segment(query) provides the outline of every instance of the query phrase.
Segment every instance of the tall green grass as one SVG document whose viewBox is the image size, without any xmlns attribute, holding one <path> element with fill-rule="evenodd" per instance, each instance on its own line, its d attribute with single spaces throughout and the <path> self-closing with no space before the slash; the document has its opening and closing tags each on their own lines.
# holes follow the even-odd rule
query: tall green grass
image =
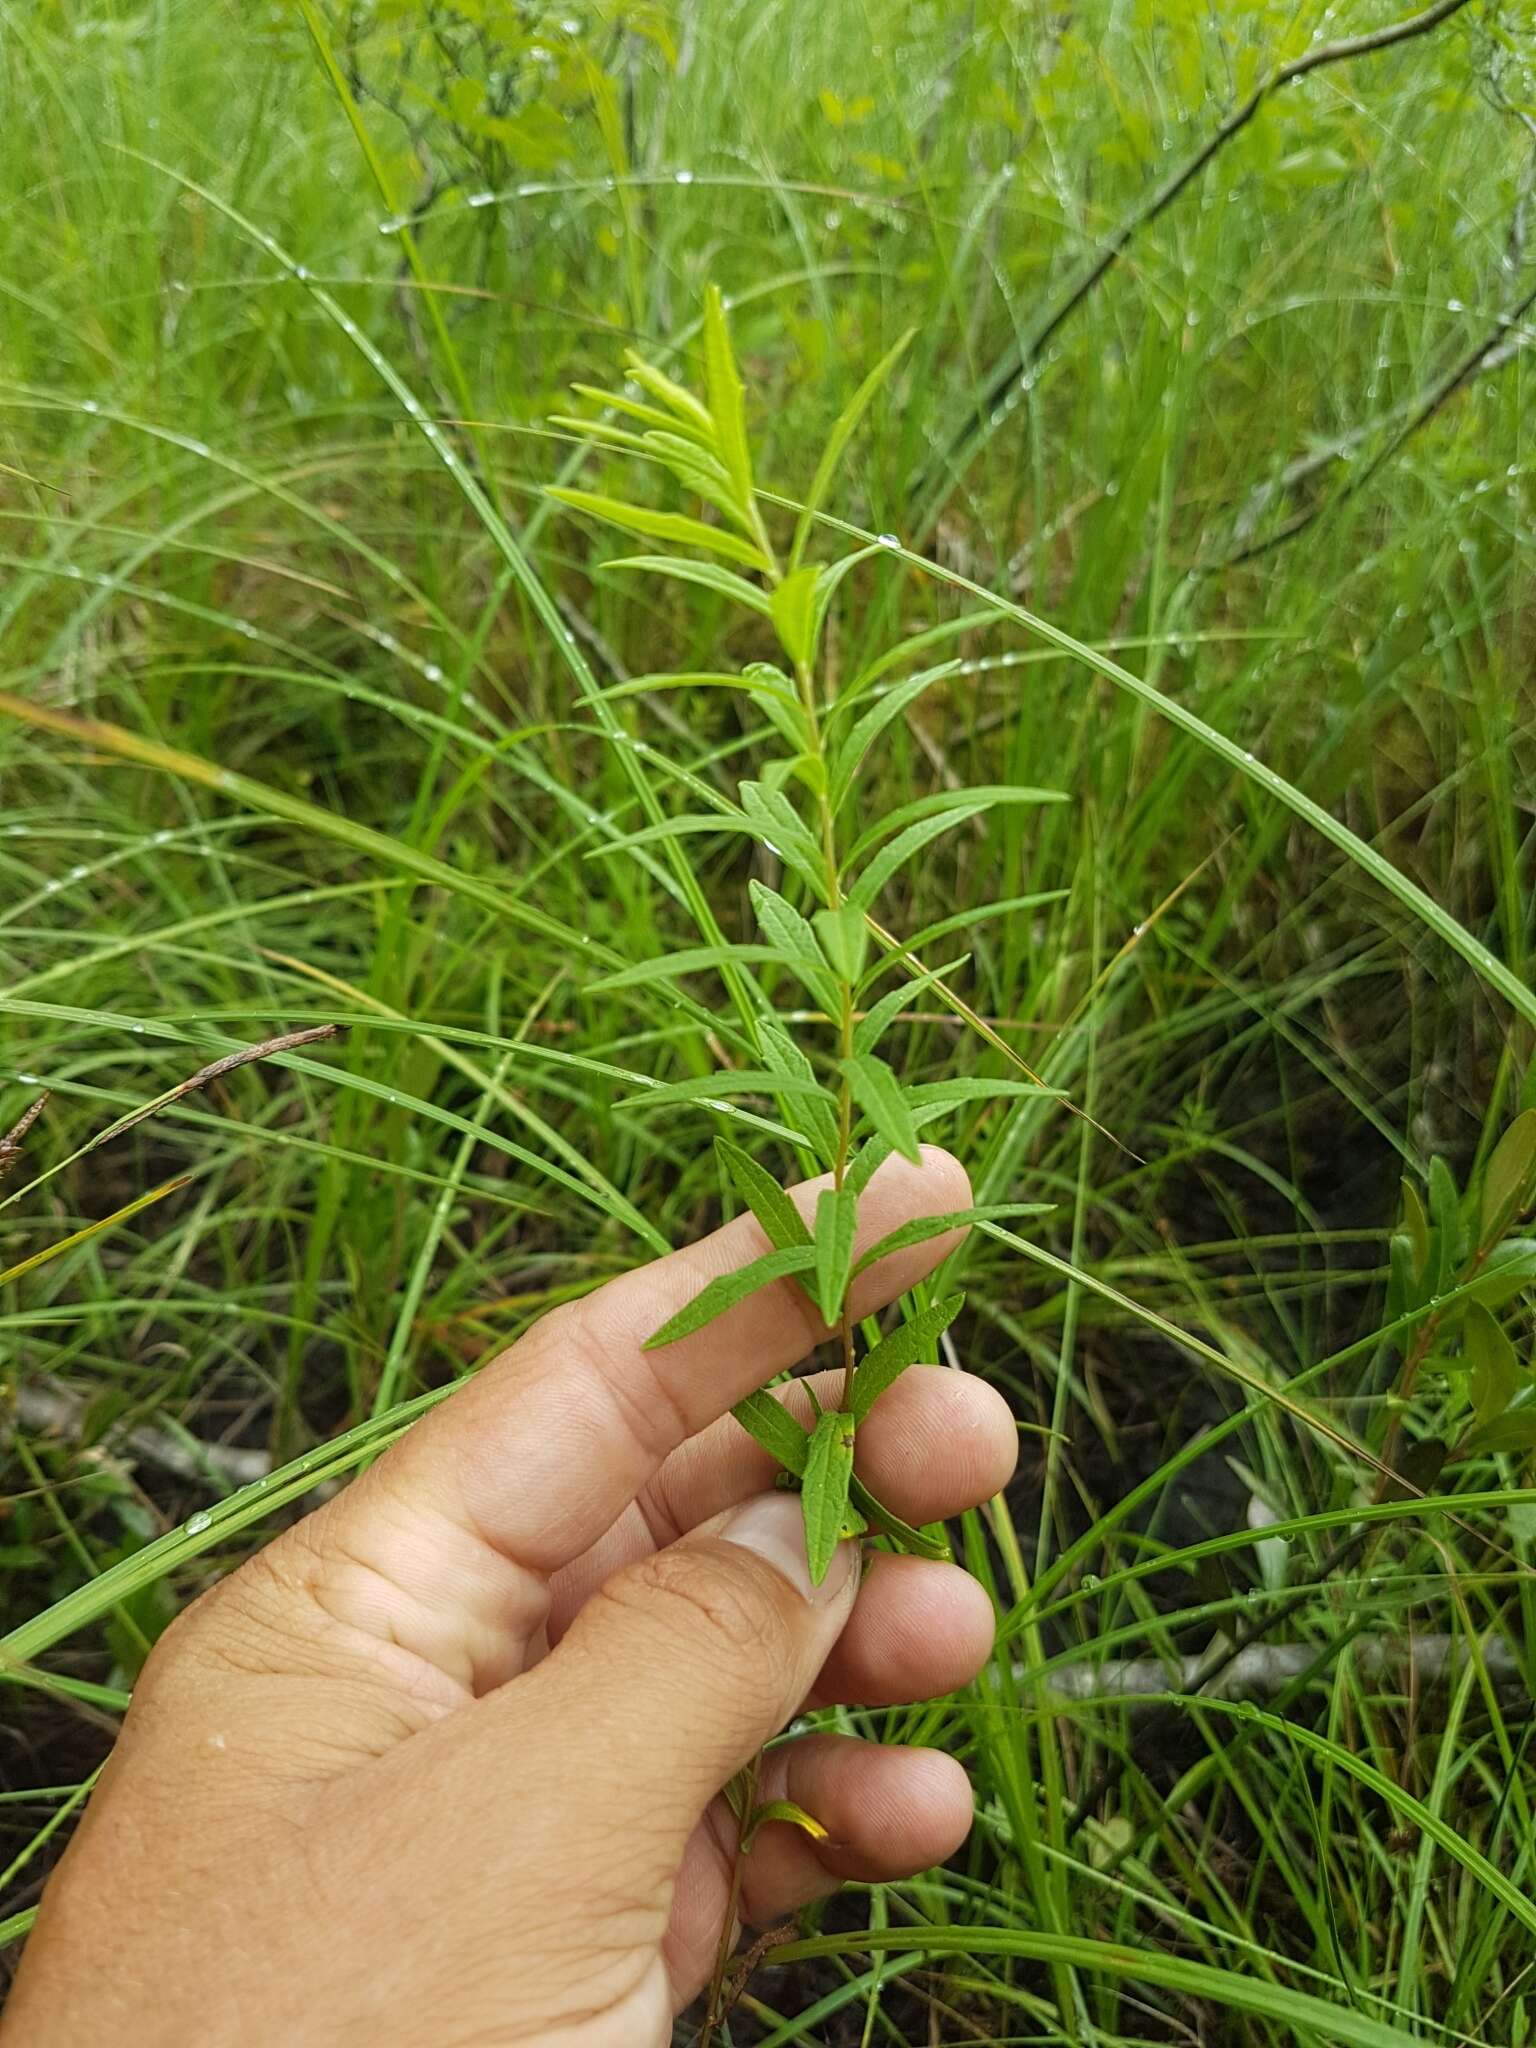
<svg viewBox="0 0 1536 2048">
<path fill-rule="evenodd" d="M 823 510 L 900 542 L 849 577 L 829 645 L 845 676 L 918 634 L 962 667 L 881 742 L 887 807 L 956 783 L 1051 783 L 1070 804 L 983 815 L 913 872 L 899 927 L 934 964 L 968 949 L 964 1021 L 936 999 L 901 1041 L 906 1076 L 1000 1071 L 999 1038 L 1074 1103 L 977 1104 L 951 1133 L 983 1200 L 1055 1203 L 1028 1249 L 973 1232 L 954 1353 L 1008 1389 L 1025 1432 L 1017 1486 L 957 1534 L 1000 1606 L 999 1653 L 966 1696 L 850 1723 L 955 1747 L 977 1779 L 979 1827 L 956 1868 L 838 1906 L 756 1978 L 734 2022 L 738 2042 L 1529 2041 L 1531 1507 L 1518 1458 L 1472 1459 L 1367 1512 L 1370 1542 L 1323 1571 L 1375 1483 L 1336 1437 L 1382 1448 L 1395 1424 L 1382 1324 L 1398 1183 L 1444 1157 L 1466 1184 L 1522 1101 L 1530 1052 L 1531 428 L 1520 306 L 1536 266 L 1521 233 L 1536 101 L 1524 18 L 1477 0 L 1416 41 L 1324 68 L 1272 97 L 1031 355 L 1031 339 L 1147 193 L 1260 79 L 1325 38 L 1394 20 L 1393 9 L 952 6 L 894 0 L 559 11 L 503 46 L 519 81 L 511 140 L 474 133 L 424 72 L 405 96 L 387 22 L 352 64 L 326 13 L 67 0 L 0 12 L 8 138 L 0 164 L 0 689 L 28 709 L 0 720 L 1 1129 L 51 1091 L 0 1197 L 0 1271 L 73 1238 L 0 1295 L 12 1411 L 0 1567 L 9 1646 L 2 1908 L 23 1924 L 147 1647 L 179 1603 L 544 1309 L 713 1220 L 708 1113 L 622 1107 L 637 1078 L 688 1079 L 718 1064 L 709 983 L 592 988 L 618 967 L 696 941 L 699 910 L 747 937 L 752 864 L 735 841 L 686 841 L 688 865 L 613 843 L 751 768 L 752 734 L 721 693 L 601 695 L 626 678 L 770 656 L 771 635 L 702 586 L 641 582 L 542 496 L 551 481 L 611 482 L 607 463 L 546 422 L 632 342 L 696 377 L 704 280 L 727 292 L 766 482 L 799 503 L 831 424 L 883 351 L 918 330 Z M 1305 1650 L 1243 1701 L 1128 1702 L 1128 1665 L 1182 1664 L 1283 1608 L 1268 1644 Z M 92 1142 L 223 1053 L 324 1022 L 346 1035 L 274 1055 Z M 1432 1360 L 1400 1422 L 1407 1443 L 1451 1432 L 1459 1395 Z M 1111 663 L 1177 707 L 1118 688 Z"/>
</svg>

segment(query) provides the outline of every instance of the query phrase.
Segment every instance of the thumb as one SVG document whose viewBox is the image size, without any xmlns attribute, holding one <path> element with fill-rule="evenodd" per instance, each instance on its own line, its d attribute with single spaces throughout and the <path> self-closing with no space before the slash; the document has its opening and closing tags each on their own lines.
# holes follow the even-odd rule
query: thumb
<svg viewBox="0 0 1536 2048">
<path fill-rule="evenodd" d="M 820 1585 L 810 1582 L 800 1497 L 781 1490 L 752 1498 L 678 1542 L 615 1574 L 582 1607 L 559 1646 L 532 1677 L 553 1689 L 549 1710 L 567 1732 L 566 1757 L 594 1793 L 606 1786 L 609 1816 L 633 1812 L 654 1829 L 674 1830 L 679 1851 L 711 1798 L 798 1710 L 852 1611 L 859 1578 L 856 1544 L 841 1542 Z"/>
</svg>

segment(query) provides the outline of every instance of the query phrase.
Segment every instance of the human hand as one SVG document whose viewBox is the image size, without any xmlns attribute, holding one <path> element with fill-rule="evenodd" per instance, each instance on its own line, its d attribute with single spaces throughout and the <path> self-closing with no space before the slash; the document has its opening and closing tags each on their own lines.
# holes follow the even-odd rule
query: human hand
<svg viewBox="0 0 1536 2048">
<path fill-rule="evenodd" d="M 756 1221 L 745 1218 L 550 1315 L 411 1431 L 359 1479 L 212 1589 L 169 1629 L 145 1668 L 115 1752 L 44 1901 L 5 2014 L 4 2039 L 20 2048 L 258 2044 L 434 2048 L 537 2042 L 572 2048 L 654 2048 L 708 1975 L 728 1899 L 736 1830 L 719 1790 L 806 1703 L 892 1704 L 950 1690 L 975 1675 L 989 1650 L 994 1619 L 984 1591 L 957 1567 L 880 1553 L 862 1576 L 849 1543 L 812 1593 L 794 1495 L 772 1491 L 773 1464 L 726 1411 L 826 1335 L 792 1281 L 762 1291 L 695 1336 L 647 1354 L 643 1340 L 711 1278 L 766 1249 Z M 970 1789 L 950 1757 L 814 1734 L 770 1751 L 758 1798 L 791 1798 L 829 1830 L 821 1843 L 785 1824 L 764 1827 L 745 1865 L 742 1917 L 766 1923 L 854 1878 L 881 1881 L 921 1869 L 953 1852 L 970 1822 Z M 884 1395 L 858 1433 L 859 1472 L 891 1510 L 916 1523 L 951 1515 L 995 1493 L 1013 1470 L 1017 1435 L 1000 1395 L 968 1375 L 916 1368 Z M 861 1199 L 861 1248 L 909 1218 L 966 1206 L 964 1173 L 932 1149 L 919 1170 L 893 1158 Z M 889 1303 L 954 1247 L 955 1234 L 883 1260 L 854 1286 L 857 1315 Z M 810 1215 L 817 1184 L 793 1192 Z"/>
</svg>

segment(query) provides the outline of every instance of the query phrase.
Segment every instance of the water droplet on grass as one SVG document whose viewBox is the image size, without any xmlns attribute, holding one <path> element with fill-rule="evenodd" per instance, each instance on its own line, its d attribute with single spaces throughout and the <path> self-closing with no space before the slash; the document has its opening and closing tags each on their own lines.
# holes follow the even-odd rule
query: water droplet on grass
<svg viewBox="0 0 1536 2048">
<path fill-rule="evenodd" d="M 199 1511 L 190 1517 L 185 1524 L 185 1532 L 190 1536 L 197 1536 L 203 1533 L 212 1525 L 212 1515 L 207 1511 Z"/>
<path fill-rule="evenodd" d="M 304 264 L 294 265 L 293 276 L 297 281 L 306 282 L 310 280 L 310 273 Z"/>
<path fill-rule="evenodd" d="M 96 414 L 99 410 L 98 402 L 92 399 L 83 400 L 81 409 L 88 414 Z"/>
<path fill-rule="evenodd" d="M 895 534 L 886 532 L 876 535 L 877 545 L 889 549 L 899 550 L 902 545 L 900 538 Z"/>
<path fill-rule="evenodd" d="M 425 679 L 434 684 L 438 684 L 444 681 L 444 672 L 436 663 L 426 663 L 421 671 Z"/>
<path fill-rule="evenodd" d="M 694 179 L 694 173 L 688 169 L 679 169 L 674 174 L 674 181 L 681 186 L 691 185 Z"/>
<path fill-rule="evenodd" d="M 466 202 L 468 208 L 479 209 L 493 205 L 495 194 L 489 190 L 480 190 L 468 195 Z"/>
<path fill-rule="evenodd" d="M 1466 310 L 1464 303 L 1456 298 L 1449 298 L 1446 303 L 1447 310 L 1454 313 L 1459 313 Z"/>
</svg>

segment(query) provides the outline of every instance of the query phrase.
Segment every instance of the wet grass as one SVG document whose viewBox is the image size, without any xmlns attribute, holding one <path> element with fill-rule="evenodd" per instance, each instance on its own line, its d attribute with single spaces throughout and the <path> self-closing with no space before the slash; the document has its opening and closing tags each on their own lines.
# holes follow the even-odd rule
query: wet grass
<svg viewBox="0 0 1536 2048">
<path fill-rule="evenodd" d="M 1390 9 L 1043 9 L 721 2 L 647 35 L 552 16 L 507 150 L 406 99 L 412 125 L 365 97 L 372 167 L 299 17 L 285 9 L 8 7 L 0 278 L 0 688 L 29 709 L 0 720 L 0 1129 L 49 1091 L 0 1209 L 0 1267 L 87 1232 L 0 1295 L 11 1390 L 0 1584 L 12 1655 L 0 1844 L 8 1910 L 24 1916 L 149 1641 L 201 1582 L 547 1306 L 710 1224 L 719 1206 L 705 1111 L 624 1108 L 625 1076 L 706 1073 L 719 1047 L 653 984 L 593 993 L 604 971 L 693 941 L 687 890 L 658 862 L 602 852 L 696 776 L 725 789 L 751 758 L 747 728 L 716 692 L 616 699 L 606 734 L 575 680 L 741 665 L 771 647 L 707 588 L 641 584 L 541 490 L 606 467 L 545 422 L 633 341 L 693 372 L 703 281 L 726 290 L 768 482 L 798 502 L 832 419 L 901 331 L 918 335 L 827 510 L 906 544 L 848 579 L 830 644 L 843 674 L 930 626 L 964 667 L 881 743 L 889 808 L 951 782 L 1050 782 L 1069 804 L 987 813 L 913 870 L 902 933 L 963 917 L 924 957 L 970 950 L 965 1002 L 1078 1106 L 977 1104 L 947 1131 L 986 1200 L 1053 1200 L 1039 1262 L 980 1232 L 959 1257 L 959 1352 L 1009 1390 L 1026 1433 L 1011 1497 L 955 1532 L 999 1599 L 999 1655 L 966 1696 L 849 1723 L 953 1746 L 975 1771 L 981 1821 L 958 1868 L 841 1905 L 757 1978 L 735 2021 L 741 2043 L 1530 2040 L 1530 1507 L 1515 1458 L 1448 1467 L 1432 1505 L 1387 1501 L 1369 1545 L 1329 1565 L 1370 1479 L 1251 1383 L 1295 1394 L 1379 1448 L 1394 1418 L 1381 1324 L 1398 1181 L 1445 1157 L 1464 1183 L 1523 1099 L 1530 1024 L 1472 959 L 1248 772 L 1010 618 L 963 626 L 965 577 L 1112 658 L 1307 794 L 1524 984 L 1529 974 L 1532 691 L 1530 370 L 1521 353 L 1532 48 L 1513 10 L 1464 7 L 1420 39 L 1337 63 L 1274 95 L 1078 300 L 1085 265 L 1254 83 L 1314 42 L 1393 20 Z M 1126 1662 L 1195 1656 L 1285 1604 L 1268 1642 L 1314 1653 L 1243 1703 L 1126 1704 Z M 988 1071 L 989 1042 L 938 1005 L 904 1027 L 905 1074 Z M 690 885 L 741 933 L 752 866 L 735 840 L 691 840 Z M 345 1035 L 272 1053 L 95 1142 L 228 1051 L 331 1022 Z M 1405 1418 L 1410 1441 L 1446 1432 L 1456 1391 L 1428 1371 Z M 380 38 L 360 54 L 361 80 L 390 94 L 401 63 Z M 1037 899 L 980 923 L 975 904 Z"/>
</svg>

